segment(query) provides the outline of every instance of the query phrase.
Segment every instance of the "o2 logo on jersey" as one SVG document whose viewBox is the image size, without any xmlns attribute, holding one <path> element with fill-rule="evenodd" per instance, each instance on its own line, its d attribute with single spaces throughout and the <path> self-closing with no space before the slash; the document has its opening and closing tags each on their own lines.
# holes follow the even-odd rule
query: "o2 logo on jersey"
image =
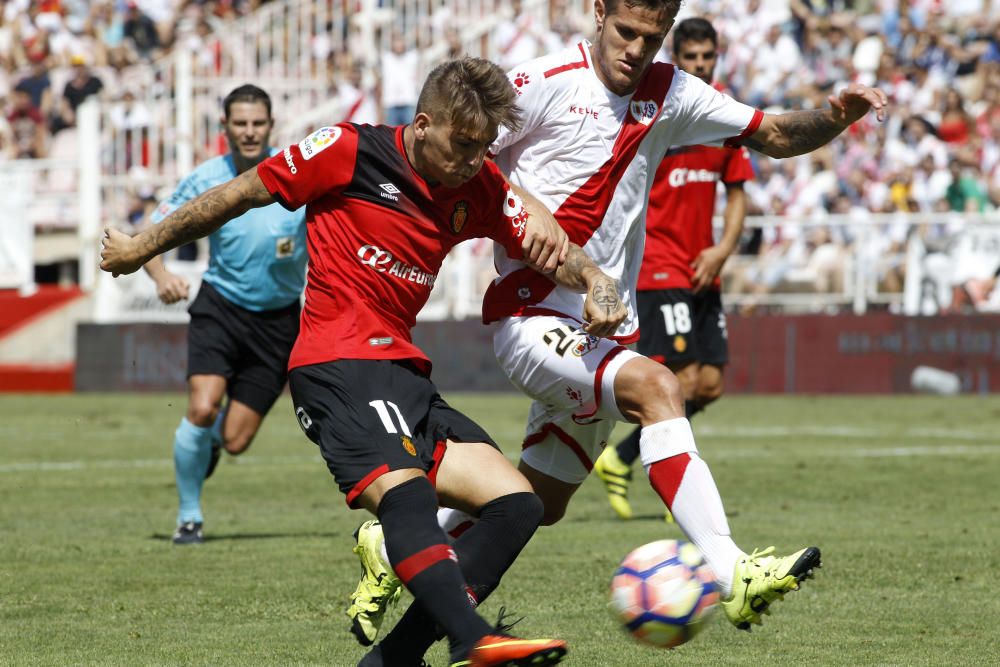
<svg viewBox="0 0 1000 667">
<path fill-rule="evenodd" d="M 503 213 L 515 230 L 515 238 L 521 238 L 524 234 L 528 217 L 528 213 L 524 208 L 522 200 L 512 191 L 507 191 L 503 205 Z"/>
<path fill-rule="evenodd" d="M 332 145 L 339 139 L 342 134 L 342 130 L 337 127 L 323 127 L 311 134 L 299 143 L 300 152 L 304 160 L 310 160 L 320 152 Z"/>
<path fill-rule="evenodd" d="M 630 104 L 630 110 L 631 114 L 636 121 L 643 125 L 649 125 L 656 119 L 658 112 L 658 106 L 655 101 L 647 100 L 633 100 Z"/>
<path fill-rule="evenodd" d="M 466 224 L 468 216 L 468 203 L 462 200 L 455 203 L 455 207 L 450 218 L 450 222 L 451 230 L 456 234 L 460 233 Z"/>
</svg>

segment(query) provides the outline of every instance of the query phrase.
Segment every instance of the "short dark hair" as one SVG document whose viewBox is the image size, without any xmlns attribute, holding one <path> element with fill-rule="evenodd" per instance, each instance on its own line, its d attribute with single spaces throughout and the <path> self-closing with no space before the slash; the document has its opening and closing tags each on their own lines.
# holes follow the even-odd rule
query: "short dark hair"
<svg viewBox="0 0 1000 667">
<path fill-rule="evenodd" d="M 714 46 L 718 46 L 718 37 L 717 32 L 713 26 L 708 20 L 698 17 L 694 17 L 683 20 L 674 27 L 672 36 L 673 44 L 673 54 L 678 56 L 684 43 L 689 42 L 697 42 L 710 41 Z"/>
<path fill-rule="evenodd" d="M 656 10 L 666 10 L 671 16 L 675 16 L 679 11 L 682 4 L 683 0 L 605 0 L 605 10 L 606 14 L 614 14 L 621 2 L 630 7 L 638 6 Z"/>
<path fill-rule="evenodd" d="M 271 99 L 267 93 L 262 89 L 252 84 L 243 84 L 230 92 L 223 101 L 224 117 L 228 119 L 233 104 L 239 102 L 259 102 L 264 104 L 266 108 L 268 118 L 271 117 L 272 110 Z"/>
<path fill-rule="evenodd" d="M 435 67 L 428 76 L 419 95 L 416 112 L 427 114 L 436 120 L 447 120 L 454 126 L 459 126 L 475 132 L 481 132 L 492 126 L 503 126 L 514 132 L 521 128 L 521 110 L 516 106 L 517 94 L 503 70 L 494 63 L 480 58 L 463 57 L 458 59 L 449 60 Z"/>
</svg>

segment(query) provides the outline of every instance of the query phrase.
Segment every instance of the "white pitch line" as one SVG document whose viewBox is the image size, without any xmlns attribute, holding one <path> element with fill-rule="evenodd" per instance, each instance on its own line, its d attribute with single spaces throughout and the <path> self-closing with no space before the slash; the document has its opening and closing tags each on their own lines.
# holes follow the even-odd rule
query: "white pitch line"
<svg viewBox="0 0 1000 667">
<path fill-rule="evenodd" d="M 812 449 L 798 450 L 791 455 L 785 452 L 778 452 L 768 448 L 748 447 L 717 449 L 706 446 L 704 456 L 711 461 L 721 461 L 726 459 L 763 458 L 861 458 L 966 456 L 987 456 L 1000 455 L 1000 445 L 919 445 L 865 448 L 851 448 L 852 443 L 841 442 L 822 449 Z M 95 469 L 169 468 L 174 464 L 170 459 L 146 459 L 124 460 L 111 460 L 48 462 L 29 462 L 0 464 L 0 473 L 39 472 L 59 472 Z M 229 461 L 226 465 L 251 465 L 255 466 L 278 465 L 296 465 L 323 462 L 320 456 L 282 456 L 278 457 L 243 457 Z"/>
<path fill-rule="evenodd" d="M 168 468 L 173 466 L 173 461 L 169 459 L 138 459 L 130 460 L 113 459 L 109 460 L 48 462 L 27 462 L 7 464 L 0 464 L 0 473 L 76 471 L 88 469 L 128 469 L 151 468 Z M 243 457 L 227 461 L 224 465 L 295 465 L 306 463 L 322 462 L 322 458 L 318 456 L 282 456 L 280 457 Z"/>
<path fill-rule="evenodd" d="M 694 424 L 696 435 L 716 438 L 749 439 L 807 437 L 826 437 L 863 439 L 896 438 L 911 438 L 973 441 L 1000 442 L 995 432 L 925 428 L 910 428 L 899 430 L 863 428 L 846 426 L 752 427 L 743 427 L 731 428 L 708 425 L 702 426 Z"/>
</svg>

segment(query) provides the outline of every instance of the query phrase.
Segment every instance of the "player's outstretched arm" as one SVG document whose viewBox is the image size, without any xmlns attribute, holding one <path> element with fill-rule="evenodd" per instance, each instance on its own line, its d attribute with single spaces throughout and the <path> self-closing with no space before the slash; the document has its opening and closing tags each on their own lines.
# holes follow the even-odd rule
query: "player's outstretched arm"
<svg viewBox="0 0 1000 667">
<path fill-rule="evenodd" d="M 765 114 L 759 129 L 742 143 L 748 147 L 775 158 L 790 157 L 810 152 L 828 143 L 852 124 L 874 109 L 878 120 L 884 120 L 888 103 L 887 95 L 879 89 L 852 83 L 837 95 L 828 97 L 830 108 L 805 111 L 794 111 L 781 114 Z"/>
<path fill-rule="evenodd" d="M 627 310 L 620 298 L 617 282 L 600 270 L 578 245 L 570 243 L 567 251 L 565 260 L 551 276 L 560 285 L 579 291 L 584 291 L 586 295 L 583 317 L 585 323 L 584 330 L 595 336 L 606 337 L 614 333 L 627 316 Z"/>
<path fill-rule="evenodd" d="M 111 228 L 106 228 L 102 244 L 100 268 L 115 275 L 133 273 L 155 256 L 189 242 L 208 235 L 230 220 L 241 215 L 251 209 L 274 203 L 274 198 L 265 187 L 257 174 L 257 169 L 253 168 L 241 174 L 234 179 L 211 189 L 180 207 L 159 224 L 148 228 L 133 237 Z"/>
</svg>

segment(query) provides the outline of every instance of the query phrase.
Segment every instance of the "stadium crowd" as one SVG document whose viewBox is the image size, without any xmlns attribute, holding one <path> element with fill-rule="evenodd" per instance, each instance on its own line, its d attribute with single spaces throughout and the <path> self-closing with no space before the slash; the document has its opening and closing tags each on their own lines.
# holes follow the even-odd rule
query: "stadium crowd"
<svg viewBox="0 0 1000 667">
<path fill-rule="evenodd" d="M 717 82 L 737 98 L 765 109 L 820 106 L 827 95 L 852 81 L 881 87 L 890 95 L 893 112 L 887 124 L 868 119 L 821 151 L 780 163 L 755 154 L 756 179 L 747 185 L 751 215 L 776 216 L 796 223 L 748 230 L 740 252 L 727 266 L 726 292 L 763 295 L 775 289 L 842 293 L 848 256 L 855 252 L 877 264 L 879 291 L 900 292 L 904 282 L 904 249 L 912 227 L 901 220 L 858 233 L 871 213 L 939 213 L 947 223 L 917 227 L 928 247 L 943 246 L 962 222 L 947 213 L 984 212 L 1000 207 L 1000 5 L 989 0 L 858 0 L 702 0 L 686 2 L 681 17 L 698 14 L 710 19 L 721 35 Z M 139 94 L 152 60 L 183 44 L 209 65 L 227 57 L 220 35 L 226 23 L 257 9 L 261 0 L 0 0 L 0 160 L 71 154 L 72 146 L 61 146 L 60 133 L 74 123 L 74 111 L 87 96 L 96 94 L 112 104 L 111 120 L 119 127 L 140 130 L 153 121 Z M 585 37 L 588 21 L 566 0 L 548 2 L 548 22 L 523 9 L 521 0 L 470 3 L 378 1 L 380 51 L 359 43 L 351 12 L 362 5 L 355 0 L 330 0 L 347 20 L 328 22 L 329 32 L 342 31 L 344 39 L 315 39 L 309 58 L 329 65 L 329 94 L 340 101 L 341 121 L 401 123 L 412 113 L 418 84 L 429 67 L 428 52 L 447 57 L 463 52 L 463 39 L 487 13 L 506 17 L 481 42 L 485 54 L 506 68 Z M 846 215 L 857 225 L 818 224 L 831 215 Z M 145 208 L 138 197 L 131 218 L 140 219 Z M 661 55 L 669 60 L 669 42 Z"/>
</svg>

